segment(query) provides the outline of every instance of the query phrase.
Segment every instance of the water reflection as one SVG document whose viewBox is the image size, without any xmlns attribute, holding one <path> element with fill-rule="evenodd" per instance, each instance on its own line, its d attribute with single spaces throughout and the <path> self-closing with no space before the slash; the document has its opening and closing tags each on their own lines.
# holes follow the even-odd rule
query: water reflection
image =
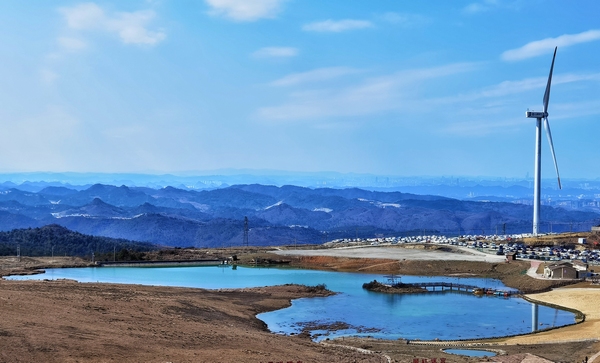
<svg viewBox="0 0 600 363">
<path fill-rule="evenodd" d="M 538 324 L 539 316 L 539 305 L 535 303 L 532 303 L 532 318 L 531 331 L 534 332 L 538 331 L 539 323 Z"/>
<path fill-rule="evenodd" d="M 554 325 L 558 326 L 575 323 L 575 314 L 543 306 L 536 307 L 523 299 L 492 296 L 477 297 L 472 294 L 456 291 L 432 292 L 421 294 L 388 294 L 371 292 L 362 289 L 362 284 L 373 280 L 386 281 L 385 276 L 379 275 L 292 269 L 229 267 L 124 268 L 114 267 L 97 268 L 48 269 L 46 274 L 26 277 L 13 277 L 17 279 L 72 279 L 83 282 L 103 282 L 192 287 L 216 289 L 279 285 L 290 283 L 310 285 L 324 284 L 338 294 L 330 297 L 294 300 L 289 308 L 258 315 L 272 331 L 285 334 L 299 333 L 305 330 L 314 335 L 315 340 L 347 335 L 371 336 L 387 339 L 468 339 L 528 333 L 534 327 Z M 419 282 L 445 282 L 460 283 L 496 289 L 506 289 L 500 281 L 489 279 L 467 278 L 403 276 L 402 281 L 406 283 Z M 531 317 L 532 324 L 527 323 Z"/>
</svg>

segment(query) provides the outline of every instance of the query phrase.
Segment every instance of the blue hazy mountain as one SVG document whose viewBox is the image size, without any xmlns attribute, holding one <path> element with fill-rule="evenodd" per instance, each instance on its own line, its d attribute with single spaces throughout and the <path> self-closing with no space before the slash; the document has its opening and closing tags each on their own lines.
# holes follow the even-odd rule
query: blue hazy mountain
<svg viewBox="0 0 600 363">
<path fill-rule="evenodd" d="M 0 230 L 6 231 L 16 228 L 31 228 L 54 224 L 85 234 L 147 242 L 167 246 L 194 247 L 207 247 L 241 245 L 243 241 L 244 217 L 249 219 L 249 242 L 253 245 L 267 245 L 321 243 L 324 239 L 384 236 L 400 236 L 426 233 L 452 235 L 465 234 L 522 233 L 531 231 L 532 206 L 514 200 L 509 202 L 497 197 L 499 201 L 478 201 L 476 197 L 464 200 L 437 195 L 424 195 L 413 193 L 352 188 L 307 187 L 288 185 L 279 186 L 256 184 L 245 184 L 202 190 L 169 186 L 158 188 L 130 185 L 89 184 L 85 187 L 68 184 L 56 185 L 36 182 L 37 191 L 31 190 L 32 183 L 25 184 L 27 191 L 19 189 L 20 185 L 7 184 L 7 188 L 0 192 Z M 588 230 L 600 221 L 600 214 L 593 208 L 574 209 L 544 205 L 542 209 L 542 231 Z"/>
</svg>

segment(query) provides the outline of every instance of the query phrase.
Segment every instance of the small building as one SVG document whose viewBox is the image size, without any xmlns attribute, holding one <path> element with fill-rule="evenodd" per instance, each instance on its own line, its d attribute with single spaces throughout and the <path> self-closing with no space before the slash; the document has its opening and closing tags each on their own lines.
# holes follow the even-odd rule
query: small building
<svg viewBox="0 0 600 363">
<path fill-rule="evenodd" d="M 513 261 L 517 260 L 517 256 L 516 252 L 510 252 L 506 254 L 506 261 Z"/>
<path fill-rule="evenodd" d="M 544 269 L 544 277 L 552 279 L 578 279 L 578 271 L 571 263 L 567 262 L 562 262 L 554 264 L 547 265 Z"/>
<path fill-rule="evenodd" d="M 589 265 L 580 260 L 573 260 L 571 263 L 574 268 L 579 271 L 587 271 Z"/>
</svg>

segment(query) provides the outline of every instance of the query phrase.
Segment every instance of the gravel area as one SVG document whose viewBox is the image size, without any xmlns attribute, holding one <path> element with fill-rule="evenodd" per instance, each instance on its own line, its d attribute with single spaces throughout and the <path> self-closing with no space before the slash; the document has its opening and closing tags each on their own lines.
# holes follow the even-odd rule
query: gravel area
<svg viewBox="0 0 600 363">
<path fill-rule="evenodd" d="M 371 258 L 401 260 L 433 260 L 456 261 L 499 262 L 505 261 L 505 256 L 492 255 L 471 249 L 458 247 L 452 247 L 451 252 L 438 249 L 433 250 L 414 248 L 409 248 L 398 246 L 367 246 L 363 247 L 349 247 L 326 249 L 300 250 L 281 250 L 272 252 L 279 255 L 296 256 L 320 256 L 337 257 L 360 258 Z"/>
</svg>

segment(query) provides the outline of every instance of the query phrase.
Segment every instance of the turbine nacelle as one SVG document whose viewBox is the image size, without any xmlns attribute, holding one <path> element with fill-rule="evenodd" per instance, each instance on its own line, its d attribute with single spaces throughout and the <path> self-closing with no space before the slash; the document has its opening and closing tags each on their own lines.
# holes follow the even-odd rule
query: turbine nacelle
<svg viewBox="0 0 600 363">
<path fill-rule="evenodd" d="M 531 111 L 526 111 L 526 117 L 529 118 L 537 118 L 541 119 L 549 117 L 547 112 Z"/>
</svg>

